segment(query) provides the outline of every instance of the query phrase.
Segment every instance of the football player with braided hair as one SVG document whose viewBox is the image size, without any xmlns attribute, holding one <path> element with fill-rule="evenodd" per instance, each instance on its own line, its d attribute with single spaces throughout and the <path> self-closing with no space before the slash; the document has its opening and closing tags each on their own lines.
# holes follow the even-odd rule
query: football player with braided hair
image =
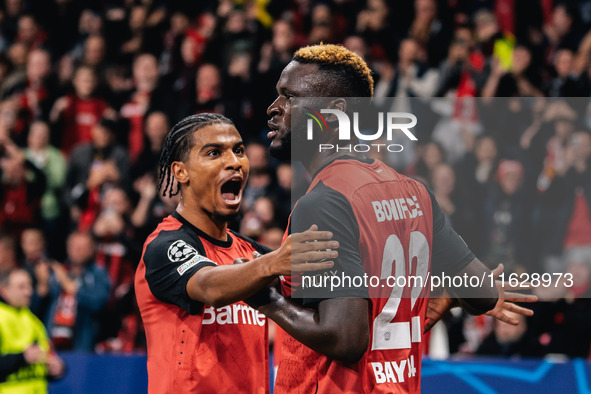
<svg viewBox="0 0 591 394">
<path fill-rule="evenodd" d="M 338 244 L 330 240 L 332 235 L 313 226 L 308 230 L 292 236 L 278 250 L 273 251 L 228 229 L 228 221 L 238 214 L 243 192 L 249 173 L 249 163 L 241 136 L 230 119 L 221 115 L 208 113 L 189 116 L 178 123 L 168 133 L 161 153 L 159 191 L 170 196 L 180 193 L 181 198 L 175 212 L 164 219 L 146 241 L 135 279 L 135 290 L 146 333 L 148 352 L 148 388 L 151 393 L 219 392 L 269 392 L 267 326 L 266 317 L 241 301 L 251 296 L 282 274 L 289 274 L 293 268 L 305 271 L 331 268 L 332 261 L 313 264 L 308 261 L 336 258 Z M 234 265 L 236 258 L 262 255 L 244 264 Z"/>
</svg>

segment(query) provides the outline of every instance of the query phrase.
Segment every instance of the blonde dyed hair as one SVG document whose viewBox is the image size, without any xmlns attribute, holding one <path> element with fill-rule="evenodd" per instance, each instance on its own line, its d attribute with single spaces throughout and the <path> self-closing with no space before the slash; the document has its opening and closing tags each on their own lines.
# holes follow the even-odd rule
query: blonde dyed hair
<svg viewBox="0 0 591 394">
<path fill-rule="evenodd" d="M 320 70 L 327 71 L 340 72 L 342 78 L 346 78 L 350 84 L 346 88 L 351 89 L 351 96 L 364 96 L 373 97 L 374 83 L 371 70 L 360 56 L 344 47 L 340 45 L 326 44 L 318 44 L 301 48 L 295 53 L 292 59 L 300 63 L 309 64 L 317 64 Z"/>
</svg>

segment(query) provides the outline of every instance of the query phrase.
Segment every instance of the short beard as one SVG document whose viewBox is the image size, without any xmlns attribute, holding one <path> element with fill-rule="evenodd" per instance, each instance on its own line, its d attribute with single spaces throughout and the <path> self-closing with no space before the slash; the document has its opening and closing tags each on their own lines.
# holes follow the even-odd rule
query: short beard
<svg viewBox="0 0 591 394">
<path fill-rule="evenodd" d="M 280 146 L 274 146 L 270 145 L 268 149 L 269 149 L 269 154 L 273 157 L 281 161 L 285 161 L 286 162 L 291 160 L 291 132 L 288 132 L 285 136 L 280 139 Z"/>
</svg>

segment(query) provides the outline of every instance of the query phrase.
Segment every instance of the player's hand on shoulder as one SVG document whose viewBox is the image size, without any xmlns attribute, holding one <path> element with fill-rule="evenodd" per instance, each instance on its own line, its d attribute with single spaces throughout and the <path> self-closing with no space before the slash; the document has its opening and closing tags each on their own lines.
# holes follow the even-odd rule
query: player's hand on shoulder
<svg viewBox="0 0 591 394">
<path fill-rule="evenodd" d="M 339 255 L 336 250 L 339 246 L 337 241 L 332 240 L 333 234 L 327 231 L 319 231 L 317 225 L 312 225 L 309 229 L 301 233 L 294 233 L 287 237 L 285 241 L 279 249 L 272 253 L 276 254 L 272 267 L 274 275 L 289 275 L 295 273 L 324 270 L 330 268 L 334 265 L 333 260 Z"/>
</svg>

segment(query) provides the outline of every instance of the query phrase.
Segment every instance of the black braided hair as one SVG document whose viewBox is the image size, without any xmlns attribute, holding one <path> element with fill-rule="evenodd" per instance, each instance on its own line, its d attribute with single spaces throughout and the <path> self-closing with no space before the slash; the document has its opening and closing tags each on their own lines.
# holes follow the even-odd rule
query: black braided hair
<svg viewBox="0 0 591 394">
<path fill-rule="evenodd" d="M 235 126 L 231 120 L 220 114 L 210 113 L 203 113 L 185 117 L 175 125 L 166 136 L 162 149 L 159 163 L 160 173 L 158 188 L 158 192 L 162 191 L 162 196 L 166 196 L 167 191 L 169 197 L 176 195 L 180 192 L 180 185 L 177 184 L 176 192 L 173 189 L 173 176 L 171 170 L 172 163 L 176 161 L 186 161 L 193 144 L 193 133 L 198 130 L 204 127 L 221 123 Z"/>
</svg>

